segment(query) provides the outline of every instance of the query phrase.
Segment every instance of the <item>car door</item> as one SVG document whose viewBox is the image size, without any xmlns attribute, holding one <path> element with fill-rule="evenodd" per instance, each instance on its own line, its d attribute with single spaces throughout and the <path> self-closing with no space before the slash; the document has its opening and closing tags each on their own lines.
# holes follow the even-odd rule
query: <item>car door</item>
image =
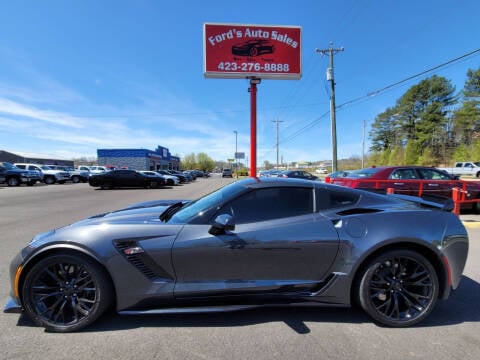
<svg viewBox="0 0 480 360">
<path fill-rule="evenodd" d="M 412 168 L 398 168 L 393 170 L 389 177 L 387 182 L 385 182 L 385 189 L 389 188 L 393 188 L 394 193 L 398 194 L 415 196 L 419 196 L 419 176 L 416 170 Z"/>
<path fill-rule="evenodd" d="M 336 231 L 331 222 L 313 213 L 313 188 L 278 188 L 256 189 L 235 199 L 218 209 L 215 216 L 221 214 L 232 214 L 236 224 L 234 230 L 218 235 L 209 234 L 210 225 L 186 225 L 175 241 L 172 251 L 172 259 L 176 274 L 175 297 L 183 298 L 214 295 L 215 296 L 273 294 L 303 291 L 314 291 L 325 277 L 337 253 L 339 239 Z"/>
<path fill-rule="evenodd" d="M 452 189 L 455 185 L 454 186 L 455 181 L 448 174 L 433 168 L 420 168 L 419 171 L 423 180 L 423 194 L 428 195 L 446 197 L 451 197 Z"/>
</svg>

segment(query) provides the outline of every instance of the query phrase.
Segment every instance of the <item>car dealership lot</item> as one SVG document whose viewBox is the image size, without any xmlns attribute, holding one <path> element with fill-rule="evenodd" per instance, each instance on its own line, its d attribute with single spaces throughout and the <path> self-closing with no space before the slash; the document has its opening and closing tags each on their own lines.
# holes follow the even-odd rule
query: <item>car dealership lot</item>
<svg viewBox="0 0 480 360">
<path fill-rule="evenodd" d="M 174 359 L 264 359 L 285 358 L 313 359 L 376 358 L 403 359 L 407 358 L 446 359 L 477 359 L 480 353 L 480 230 L 477 226 L 477 215 L 465 216 L 470 236 L 470 252 L 463 280 L 459 288 L 447 302 L 440 301 L 431 316 L 419 326 L 406 329 L 389 329 L 374 325 L 362 311 L 354 309 L 282 308 L 262 309 L 228 313 L 138 316 L 121 316 L 109 314 L 83 332 L 68 334 L 51 334 L 38 327 L 34 327 L 28 319 L 12 314 L 0 314 L 0 345 L 4 359 L 35 359 L 40 358 L 59 359 L 115 358 Z M 9 188 L 0 186 L 0 300 L 3 305 L 9 291 L 8 266 L 10 260 L 36 233 L 67 224 L 91 215 L 120 208 L 131 203 L 161 198 L 174 199 L 195 198 L 233 180 L 217 176 L 206 179 L 200 179 L 190 184 L 171 188 L 151 189 L 123 189 L 104 191 L 95 189 L 85 184 Z"/>
</svg>

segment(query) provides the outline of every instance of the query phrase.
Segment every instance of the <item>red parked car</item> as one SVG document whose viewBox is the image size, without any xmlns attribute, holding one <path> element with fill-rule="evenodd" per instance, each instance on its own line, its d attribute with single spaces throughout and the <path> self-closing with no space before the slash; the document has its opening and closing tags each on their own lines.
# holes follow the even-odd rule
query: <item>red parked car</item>
<svg viewBox="0 0 480 360">
<path fill-rule="evenodd" d="M 390 188 L 397 194 L 417 196 L 452 197 L 452 188 L 456 187 L 461 189 L 464 194 L 464 200 L 480 199 L 480 182 L 474 181 L 464 181 L 444 171 L 432 167 L 412 166 L 387 166 L 385 167 L 375 167 L 352 171 L 348 173 L 347 177 L 335 177 L 330 179 L 330 183 L 348 187 L 384 193 Z M 462 203 L 462 208 L 473 208 L 480 212 L 480 202 Z"/>
</svg>

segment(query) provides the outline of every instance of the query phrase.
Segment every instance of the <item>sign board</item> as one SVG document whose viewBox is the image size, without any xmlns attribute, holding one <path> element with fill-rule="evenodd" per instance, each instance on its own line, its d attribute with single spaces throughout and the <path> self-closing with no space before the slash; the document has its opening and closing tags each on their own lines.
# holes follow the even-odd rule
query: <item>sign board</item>
<svg viewBox="0 0 480 360">
<path fill-rule="evenodd" d="M 249 78 L 280 79 L 301 79 L 301 27 L 293 26 L 252 25 L 230 24 L 206 24 L 204 26 L 204 71 L 205 77 L 216 78 Z"/>
<path fill-rule="evenodd" d="M 236 152 L 235 155 L 235 159 L 245 159 L 245 153 L 243 152 Z"/>
</svg>

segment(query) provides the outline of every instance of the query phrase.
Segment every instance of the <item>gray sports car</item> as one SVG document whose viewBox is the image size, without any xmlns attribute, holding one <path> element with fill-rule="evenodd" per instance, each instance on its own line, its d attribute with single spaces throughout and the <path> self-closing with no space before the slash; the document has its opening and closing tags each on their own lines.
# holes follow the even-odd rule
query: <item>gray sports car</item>
<svg viewBox="0 0 480 360">
<path fill-rule="evenodd" d="M 37 235 L 10 264 L 11 295 L 4 312 L 24 312 L 39 325 L 56 332 L 76 331 L 92 323 L 108 308 L 114 305 L 120 314 L 147 314 L 235 310 L 261 306 L 283 305 L 360 306 L 376 322 L 384 326 L 403 327 L 418 323 L 428 316 L 438 299 L 446 299 L 459 284 L 468 253 L 468 236 L 461 222 L 451 211 L 453 203 L 437 204 L 419 198 L 396 195 L 383 195 L 298 179 L 250 178 L 228 185 L 195 201 L 152 201 L 133 205 L 122 210 L 94 216 L 74 224 Z"/>
</svg>

